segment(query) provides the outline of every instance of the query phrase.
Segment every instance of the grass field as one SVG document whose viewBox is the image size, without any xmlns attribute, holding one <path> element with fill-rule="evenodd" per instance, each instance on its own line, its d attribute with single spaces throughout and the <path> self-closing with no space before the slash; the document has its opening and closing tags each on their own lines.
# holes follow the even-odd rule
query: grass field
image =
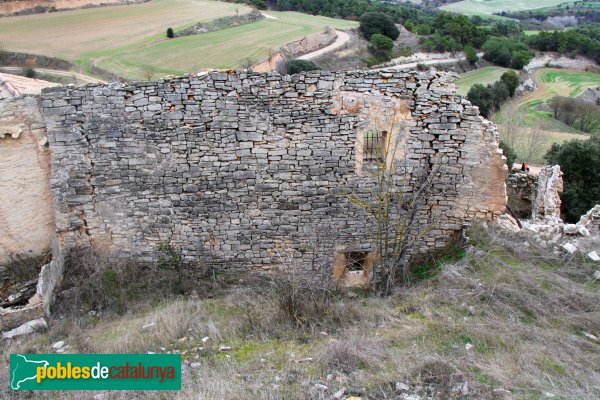
<svg viewBox="0 0 600 400">
<path fill-rule="evenodd" d="M 497 81 L 504 72 L 509 70 L 507 68 L 497 67 L 486 67 L 463 74 L 456 82 L 457 88 L 457 93 L 465 97 L 469 90 L 474 84 L 479 83 L 484 85 L 491 84 Z"/>
<path fill-rule="evenodd" d="M 459 13 L 467 15 L 472 15 L 489 16 L 495 13 L 499 13 L 503 11 L 517 11 L 543 8 L 569 2 L 564 0 L 464 0 L 459 2 L 446 5 L 440 8 L 446 11 Z"/>
<path fill-rule="evenodd" d="M 145 45 L 136 44 L 114 51 L 84 55 L 92 59 L 97 59 L 97 65 L 121 75 L 139 79 L 141 72 L 139 66 L 152 65 L 162 74 L 178 74 L 210 68 L 237 68 L 244 60 L 249 59 L 256 63 L 267 58 L 270 50 L 277 49 L 285 44 L 322 31 L 327 26 L 339 28 L 348 28 L 357 26 L 355 22 L 339 20 L 290 12 L 270 12 L 269 14 L 279 19 L 264 19 L 254 23 L 215 32 L 184 37 L 166 41 L 155 41 Z"/>
<path fill-rule="evenodd" d="M 210 33 L 168 40 L 164 37 L 168 27 L 178 30 L 196 23 L 236 14 L 250 12 L 249 8 L 244 5 L 205 0 L 154 0 L 147 3 L 124 6 L 115 6 L 18 17 L 0 18 L 0 40 L 7 50 L 18 51 L 57 57 L 72 61 L 86 71 L 94 64 L 125 77 L 137 79 L 143 78 L 143 71 L 151 65 L 159 74 L 181 74 L 205 68 L 228 68 L 239 67 L 248 56 L 259 61 L 266 58 L 269 50 L 278 48 L 287 43 L 321 31 L 327 26 L 346 28 L 358 26 L 355 22 L 318 17 L 295 13 L 272 13 L 277 19 L 265 19 L 252 24 Z"/>
</svg>

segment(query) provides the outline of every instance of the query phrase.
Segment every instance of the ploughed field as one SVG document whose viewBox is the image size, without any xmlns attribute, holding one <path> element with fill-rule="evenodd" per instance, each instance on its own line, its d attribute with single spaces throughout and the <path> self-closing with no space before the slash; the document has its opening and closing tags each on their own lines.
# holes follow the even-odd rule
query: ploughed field
<svg viewBox="0 0 600 400">
<path fill-rule="evenodd" d="M 254 23 L 203 34 L 172 39 L 166 39 L 166 30 L 170 27 L 177 31 L 200 22 L 205 22 L 227 16 L 241 15 L 251 11 L 249 7 L 239 4 L 205 0 L 154 0 L 147 3 L 67 11 L 55 13 L 0 18 L 0 35 L 5 50 L 47 55 L 68 60 L 80 66 L 84 72 L 90 72 L 93 65 L 130 79 L 144 79 L 148 77 L 148 70 L 152 70 L 156 77 L 167 74 L 183 74 L 211 68 L 237 68 L 250 60 L 258 62 L 265 60 L 270 52 L 288 43 L 322 31 L 327 26 L 338 28 L 348 28 L 358 26 L 355 22 L 312 16 L 296 13 L 271 13 L 276 18 L 266 18 Z"/>
</svg>

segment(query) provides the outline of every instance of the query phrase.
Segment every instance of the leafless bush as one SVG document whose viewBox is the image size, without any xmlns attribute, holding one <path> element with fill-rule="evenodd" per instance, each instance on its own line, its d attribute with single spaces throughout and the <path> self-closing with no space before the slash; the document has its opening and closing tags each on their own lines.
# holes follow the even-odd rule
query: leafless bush
<svg viewBox="0 0 600 400">
<path fill-rule="evenodd" d="M 309 329 L 319 326 L 324 320 L 331 317 L 332 306 L 337 300 L 338 296 L 329 279 L 325 278 L 316 271 L 306 272 L 297 265 L 293 265 L 293 259 L 289 258 L 287 264 L 270 276 L 269 289 L 267 294 L 277 306 L 280 314 L 285 321 L 298 328 Z"/>
<path fill-rule="evenodd" d="M 324 376 L 330 373 L 341 373 L 346 375 L 355 374 L 359 374 L 361 370 L 377 371 L 386 361 L 387 352 L 384 349 L 386 345 L 385 341 L 379 338 L 364 335 L 364 332 L 350 331 L 346 331 L 345 335 L 332 340 L 320 350 L 317 356 L 317 363 L 321 369 Z"/>
<path fill-rule="evenodd" d="M 86 313 L 91 310 L 100 310 L 113 312 L 121 314 L 141 303 L 148 304 L 170 298 L 183 293 L 189 293 L 191 287 L 182 288 L 181 278 L 181 270 L 161 268 L 158 264 L 146 264 L 111 258 L 90 248 L 74 248 L 65 258 L 65 273 L 63 279 L 62 291 L 58 294 L 56 307 L 58 311 L 70 314 Z"/>
</svg>

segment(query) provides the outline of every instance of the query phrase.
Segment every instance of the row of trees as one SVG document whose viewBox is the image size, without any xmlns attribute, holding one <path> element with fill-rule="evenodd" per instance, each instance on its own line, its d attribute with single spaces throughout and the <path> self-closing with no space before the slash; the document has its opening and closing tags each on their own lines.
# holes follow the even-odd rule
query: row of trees
<svg viewBox="0 0 600 400">
<path fill-rule="evenodd" d="M 547 102 L 552 112 L 554 118 L 559 120 L 568 125 L 576 128 L 584 132 L 590 133 L 596 130 L 600 127 L 600 106 L 596 103 L 578 98 L 574 98 L 559 96 L 555 96 Z"/>
<path fill-rule="evenodd" d="M 499 37 L 493 37 L 488 39 L 482 47 L 484 54 L 484 59 L 495 64 L 505 67 L 515 69 L 521 69 L 528 64 L 535 54 L 524 44 L 512 39 Z"/>
<path fill-rule="evenodd" d="M 543 32 L 525 39 L 530 47 L 542 51 L 554 51 L 569 54 L 580 54 L 593 58 L 596 62 L 600 62 L 600 27 L 596 26 L 587 27 L 569 30 L 549 32 Z"/>
<path fill-rule="evenodd" d="M 517 75 L 514 71 L 511 70 L 504 73 L 499 80 L 492 85 L 485 86 L 481 84 L 476 84 L 472 86 L 467 95 L 468 100 L 474 105 L 479 107 L 481 115 L 488 117 L 494 112 L 500 109 L 500 108 L 509 98 L 513 97 L 519 84 L 519 79 Z"/>
</svg>

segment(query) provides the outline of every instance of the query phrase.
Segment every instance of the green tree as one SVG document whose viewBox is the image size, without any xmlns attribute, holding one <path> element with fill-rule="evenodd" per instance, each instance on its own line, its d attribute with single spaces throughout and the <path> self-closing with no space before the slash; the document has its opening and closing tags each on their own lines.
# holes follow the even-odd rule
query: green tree
<svg viewBox="0 0 600 400">
<path fill-rule="evenodd" d="M 516 153 L 512 147 L 505 141 L 500 139 L 499 146 L 503 151 L 504 156 L 507 158 L 507 164 L 510 172 L 511 168 L 512 169 L 517 157 Z"/>
<path fill-rule="evenodd" d="M 499 37 L 491 37 L 486 41 L 482 47 L 484 54 L 484 59 L 498 65 L 505 67 L 510 67 L 514 69 L 521 69 L 533 58 L 534 54 L 526 45 L 515 40 Z"/>
<path fill-rule="evenodd" d="M 508 89 L 510 93 L 510 96 L 513 97 L 518 86 L 519 86 L 520 82 L 518 75 L 512 70 L 509 70 L 501 75 L 500 80 L 500 81 L 504 83 Z"/>
<path fill-rule="evenodd" d="M 0 42 L 0 64 L 1 66 L 4 61 L 5 56 L 6 58 L 6 51 L 4 47 L 3 43 Z"/>
<path fill-rule="evenodd" d="M 316 64 L 311 61 L 306 60 L 294 59 L 286 62 L 286 70 L 288 74 L 294 74 L 305 71 L 319 70 L 320 69 Z"/>
<path fill-rule="evenodd" d="M 494 111 L 499 110 L 503 103 L 510 97 L 510 93 L 508 87 L 501 81 L 497 81 L 489 87 L 491 91 L 494 109 Z"/>
<path fill-rule="evenodd" d="M 548 163 L 560 165 L 563 172 L 564 191 L 561 195 L 563 216 L 567 222 L 575 223 L 584 214 L 595 205 L 600 203 L 600 137 L 593 137 L 586 141 L 574 140 L 559 144 L 553 144 L 551 148 L 545 157 Z"/>
<path fill-rule="evenodd" d="M 367 12 L 360 17 L 360 30 L 365 38 L 369 41 L 373 34 L 382 34 L 394 40 L 398 38 L 400 33 L 393 19 L 389 15 L 378 12 Z"/>
<path fill-rule="evenodd" d="M 476 51 L 473 47 L 469 46 L 465 46 L 464 51 L 465 56 L 470 65 L 474 65 L 479 61 L 479 57 L 477 55 Z"/>
<path fill-rule="evenodd" d="M 480 84 L 474 84 L 471 88 L 467 94 L 467 99 L 474 105 L 479 107 L 480 112 L 484 117 L 488 117 L 493 109 L 493 98 L 492 91 L 488 88 Z"/>
<path fill-rule="evenodd" d="M 371 46 L 371 50 L 376 57 L 382 61 L 386 61 L 391 59 L 391 55 L 394 44 L 393 40 L 386 36 L 381 34 L 373 34 L 370 40 Z"/>
</svg>

